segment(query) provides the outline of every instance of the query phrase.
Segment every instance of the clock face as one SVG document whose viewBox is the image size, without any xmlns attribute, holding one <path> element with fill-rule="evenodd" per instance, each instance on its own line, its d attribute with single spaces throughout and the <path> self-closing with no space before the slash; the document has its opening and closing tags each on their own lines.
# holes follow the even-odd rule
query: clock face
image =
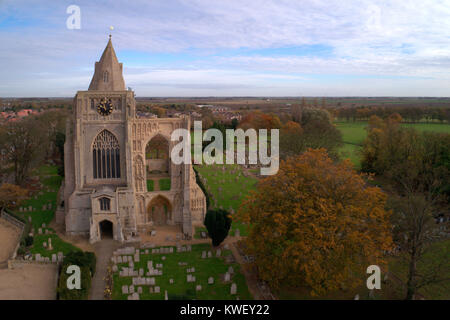
<svg viewBox="0 0 450 320">
<path fill-rule="evenodd" d="M 111 99 L 107 99 L 105 96 L 105 98 L 101 100 L 101 101 L 97 107 L 97 111 L 100 115 L 105 116 L 106 116 L 112 113 L 113 109 L 113 105 L 112 104 Z"/>
</svg>

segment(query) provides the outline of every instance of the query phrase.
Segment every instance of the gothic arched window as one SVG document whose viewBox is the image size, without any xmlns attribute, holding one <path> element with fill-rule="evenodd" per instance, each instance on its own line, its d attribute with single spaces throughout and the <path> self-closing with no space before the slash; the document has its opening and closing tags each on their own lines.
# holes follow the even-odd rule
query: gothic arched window
<svg viewBox="0 0 450 320">
<path fill-rule="evenodd" d="M 108 82 L 108 71 L 105 71 L 103 75 L 103 79 L 105 83 Z"/>
<path fill-rule="evenodd" d="M 100 210 L 103 211 L 109 211 L 110 209 L 110 199 L 105 197 L 99 199 L 100 205 Z"/>
<path fill-rule="evenodd" d="M 93 146 L 93 175 L 94 179 L 101 179 L 120 178 L 120 149 L 118 141 L 116 137 L 112 133 L 107 130 L 104 130 L 98 134 L 94 141 Z"/>
</svg>

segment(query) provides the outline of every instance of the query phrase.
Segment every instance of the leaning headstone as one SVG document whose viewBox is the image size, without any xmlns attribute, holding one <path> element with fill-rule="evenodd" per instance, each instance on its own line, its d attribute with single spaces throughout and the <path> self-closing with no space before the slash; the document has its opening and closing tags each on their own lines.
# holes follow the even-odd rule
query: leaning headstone
<svg viewBox="0 0 450 320">
<path fill-rule="evenodd" d="M 234 283 L 233 282 L 231 286 L 230 293 L 231 295 L 235 295 L 237 292 L 237 285 Z"/>
<path fill-rule="evenodd" d="M 214 278 L 213 277 L 209 277 L 208 280 L 208 284 L 214 284 Z"/>
</svg>

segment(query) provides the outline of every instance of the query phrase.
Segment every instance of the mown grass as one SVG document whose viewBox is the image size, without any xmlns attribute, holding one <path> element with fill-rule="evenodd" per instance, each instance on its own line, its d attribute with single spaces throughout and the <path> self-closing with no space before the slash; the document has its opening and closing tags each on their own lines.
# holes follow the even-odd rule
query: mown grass
<svg viewBox="0 0 450 320">
<path fill-rule="evenodd" d="M 81 249 L 71 244 L 66 242 L 61 239 L 55 234 L 36 234 L 34 237 L 34 242 L 29 251 L 33 254 L 39 254 L 45 257 L 51 257 L 52 254 L 56 254 L 61 251 L 65 255 L 72 251 L 81 251 Z M 48 246 L 48 239 L 51 238 L 52 246 L 53 250 L 49 250 L 43 247 L 43 243 L 46 242 Z"/>
<path fill-rule="evenodd" d="M 159 189 L 162 191 L 169 191 L 171 188 L 171 179 L 169 178 L 162 178 L 164 179 L 159 179 L 158 184 L 159 182 Z"/>
<path fill-rule="evenodd" d="M 150 286 L 142 286 L 143 292 L 140 296 L 140 300 L 163 300 L 165 290 L 168 290 L 169 300 L 171 295 L 186 295 L 188 291 L 195 292 L 195 299 L 204 300 L 209 300 L 213 299 L 222 300 L 233 300 L 237 297 L 230 294 L 230 288 L 233 281 L 237 286 L 237 296 L 241 299 L 253 299 L 247 287 L 245 277 L 240 271 L 240 265 L 236 263 L 232 264 L 226 264 L 224 259 L 227 255 L 231 254 L 231 250 L 222 250 L 222 256 L 218 258 L 215 257 L 202 259 L 201 256 L 202 251 L 212 250 L 209 244 L 192 245 L 192 252 L 164 254 L 149 254 L 140 256 L 140 262 L 134 264 L 134 269 L 144 268 L 147 273 L 147 261 L 152 260 L 154 268 L 158 262 L 163 264 L 163 276 L 155 276 L 155 285 L 160 287 L 160 293 L 149 293 Z M 127 295 L 121 292 L 122 285 L 132 285 L 132 277 L 119 277 L 119 272 L 113 274 L 114 285 L 113 286 L 112 299 L 117 300 L 123 300 L 127 299 Z M 221 276 L 228 271 L 229 266 L 233 267 L 235 273 L 232 277 L 231 282 L 227 283 L 223 282 Z M 196 277 L 196 282 L 192 283 L 187 283 L 187 273 L 185 269 L 195 267 L 195 271 L 192 275 Z M 214 277 L 214 284 L 208 284 L 208 277 Z M 195 291 L 196 285 L 202 285 L 202 290 L 197 292 Z M 179 266 L 177 262 L 186 262 L 187 266 Z M 120 271 L 121 267 L 128 266 L 127 264 L 118 264 Z M 175 280 L 173 284 L 168 281 L 171 279 Z M 166 256 L 166 260 L 162 261 L 162 256 Z M 134 290 L 137 291 L 137 285 Z"/>
<path fill-rule="evenodd" d="M 35 170 L 33 174 L 39 177 L 39 179 L 43 186 L 42 189 L 29 199 L 28 199 L 21 204 L 22 207 L 27 207 L 31 206 L 36 209 L 31 212 L 19 212 L 18 207 L 15 211 L 15 213 L 28 221 L 28 217 L 31 216 L 32 220 L 32 225 L 36 233 L 38 228 L 44 223 L 47 225 L 53 220 L 56 207 L 57 193 L 61 183 L 61 178 L 57 173 L 57 167 L 55 166 L 44 165 Z M 52 208 L 42 211 L 43 205 L 48 205 L 50 203 Z"/>
<path fill-rule="evenodd" d="M 244 176 L 243 171 L 240 165 L 234 164 L 236 165 L 200 165 L 196 166 L 196 169 L 202 178 L 206 179 L 205 187 L 210 195 L 210 206 L 212 209 L 217 208 L 223 208 L 224 210 L 237 212 L 243 200 L 248 194 L 250 191 L 255 189 L 258 181 L 257 178 L 250 176 Z M 242 236 L 247 235 L 248 231 L 247 226 L 241 223 L 237 219 L 233 219 L 232 227 L 230 231 L 234 236 L 235 229 L 239 229 Z"/>
</svg>

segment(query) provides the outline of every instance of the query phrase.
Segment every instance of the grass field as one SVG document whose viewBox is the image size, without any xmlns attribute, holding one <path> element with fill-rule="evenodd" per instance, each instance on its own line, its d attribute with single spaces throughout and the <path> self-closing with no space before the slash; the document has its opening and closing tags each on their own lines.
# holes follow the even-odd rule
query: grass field
<svg viewBox="0 0 450 320">
<path fill-rule="evenodd" d="M 281 287 L 277 294 L 280 299 L 293 300 L 316 299 L 335 299 L 339 300 L 344 299 L 353 299 L 357 293 L 361 299 L 393 300 L 403 300 L 406 296 L 406 285 L 408 265 L 406 260 L 399 256 L 392 256 L 387 258 L 389 272 L 395 276 L 395 280 L 391 277 L 384 281 L 385 272 L 382 272 L 382 282 L 380 290 L 375 290 L 373 298 L 369 297 L 369 291 L 365 285 L 365 281 L 368 275 L 361 275 L 362 285 L 353 290 L 331 292 L 322 296 L 311 297 L 309 289 L 305 287 L 295 288 L 291 288 L 287 285 Z M 450 261 L 448 257 L 448 252 L 450 252 L 450 240 L 443 241 L 434 243 L 430 249 L 425 255 L 418 265 L 419 270 L 423 273 L 424 269 L 423 261 L 432 262 L 432 263 L 424 267 L 433 268 L 438 264 L 446 265 L 445 274 L 439 275 L 448 278 L 445 281 L 424 286 L 417 292 L 427 300 L 450 300 Z"/>
<path fill-rule="evenodd" d="M 201 178 L 207 180 L 204 184 L 207 189 L 207 192 L 210 194 L 211 208 L 222 208 L 231 212 L 236 212 L 245 197 L 250 191 L 255 189 L 258 180 L 251 176 L 244 176 L 243 171 L 240 165 L 234 164 L 236 165 L 199 165 L 195 167 Z M 242 236 L 247 234 L 246 226 L 234 219 L 231 232 L 238 228 Z"/>
<path fill-rule="evenodd" d="M 42 186 L 41 190 L 36 192 L 35 196 L 32 197 L 20 205 L 25 208 L 31 206 L 37 210 L 30 212 L 19 212 L 16 208 L 15 213 L 27 221 L 30 215 L 32 218 L 32 226 L 34 229 L 34 242 L 29 251 L 34 254 L 38 253 L 45 257 L 50 257 L 54 253 L 61 252 L 65 255 L 71 251 L 79 251 L 82 250 L 62 240 L 55 234 L 38 234 L 38 229 L 41 228 L 43 223 L 44 223 L 48 226 L 53 219 L 56 208 L 57 195 L 61 182 L 61 178 L 57 173 L 57 166 L 44 165 L 35 170 L 32 174 L 38 176 Z M 43 247 L 43 242 L 47 241 L 50 237 L 52 241 L 53 250 L 48 250 Z M 47 210 L 42 210 L 43 205 L 47 205 L 51 202 L 51 208 Z M 42 228 L 44 233 L 46 229 L 53 230 L 49 228 Z"/>
<path fill-rule="evenodd" d="M 201 259 L 202 251 L 210 251 L 212 247 L 208 244 L 200 244 L 196 245 L 192 245 L 192 251 L 188 252 L 165 254 L 140 254 L 140 262 L 134 264 L 134 269 L 144 268 L 147 273 L 147 261 L 153 261 L 153 267 L 160 263 L 163 264 L 163 276 L 155 276 L 155 285 L 160 287 L 160 293 L 150 293 L 149 286 L 142 286 L 143 292 L 140 296 L 140 300 L 163 300 L 165 290 L 168 290 L 169 300 L 174 295 L 186 295 L 193 294 L 193 299 L 206 300 L 216 299 L 219 300 L 233 300 L 237 297 L 230 294 L 230 287 L 232 282 L 236 283 L 237 287 L 237 296 L 241 299 L 253 299 L 248 290 L 244 276 L 240 271 L 240 265 L 236 263 L 228 265 L 225 261 L 225 256 L 230 255 L 231 250 L 223 250 L 221 257 L 216 258 L 214 254 L 212 258 Z M 127 295 L 121 292 L 122 285 L 132 285 L 132 277 L 119 277 L 119 272 L 113 274 L 113 283 L 114 281 L 112 296 L 113 300 L 127 300 Z M 221 276 L 228 271 L 229 266 L 232 266 L 235 272 L 229 283 L 223 282 Z M 192 275 L 196 277 L 196 282 L 187 283 L 187 274 L 186 269 L 194 267 L 195 271 Z M 208 284 L 208 277 L 214 277 L 214 284 Z M 201 285 L 203 290 L 195 292 L 196 285 Z M 127 266 L 127 263 L 118 264 L 119 268 Z M 180 266 L 178 262 L 186 262 L 187 266 Z M 174 283 L 170 285 L 169 279 L 173 279 Z M 166 259 L 162 260 L 163 255 Z"/>
<path fill-rule="evenodd" d="M 36 234 L 34 237 L 34 241 L 33 245 L 29 251 L 33 254 L 39 253 L 42 256 L 50 258 L 52 254 L 56 254 L 61 251 L 66 256 L 68 252 L 75 251 L 82 251 L 77 247 L 71 244 L 66 242 L 61 239 L 55 234 L 41 234 L 43 235 Z M 43 243 L 48 241 L 49 237 L 51 239 L 53 250 L 48 250 L 43 247 Z"/>
<path fill-rule="evenodd" d="M 367 135 L 366 126 L 367 128 L 367 122 L 362 121 L 360 122 L 336 122 L 335 125 L 341 132 L 344 144 L 340 149 L 341 158 L 349 158 L 354 164 L 356 169 L 360 169 L 360 154 L 361 146 Z M 420 123 L 412 124 L 406 123 L 402 126 L 413 128 L 422 132 L 429 131 L 443 133 L 450 133 L 450 124 L 424 123 Z"/>
<path fill-rule="evenodd" d="M 27 207 L 31 206 L 36 209 L 31 212 L 20 212 L 16 209 L 15 213 L 28 221 L 28 216 L 32 216 L 32 224 L 36 234 L 38 229 L 44 223 L 48 225 L 53 220 L 56 207 L 57 193 L 61 183 L 61 178 L 57 173 L 57 167 L 46 165 L 37 169 L 33 174 L 39 177 L 39 179 L 43 186 L 40 192 L 39 192 L 33 197 L 25 201 L 20 205 L 23 207 Z M 47 210 L 42 210 L 43 205 L 47 205 L 51 202 L 51 208 Z"/>
</svg>

